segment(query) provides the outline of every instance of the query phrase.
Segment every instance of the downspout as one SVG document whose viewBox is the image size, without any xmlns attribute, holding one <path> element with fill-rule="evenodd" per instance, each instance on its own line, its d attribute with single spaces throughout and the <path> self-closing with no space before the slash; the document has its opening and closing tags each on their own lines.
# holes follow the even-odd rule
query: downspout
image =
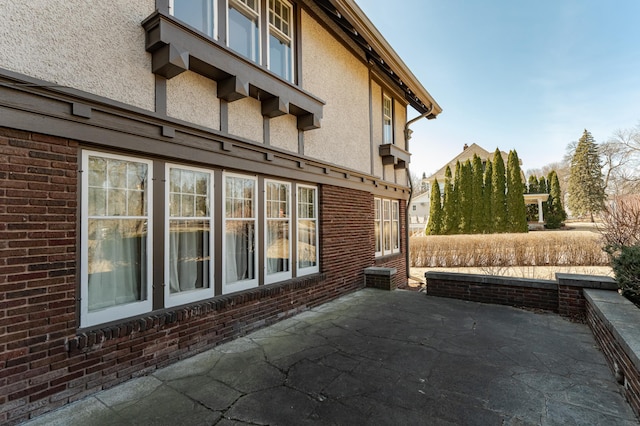
<svg viewBox="0 0 640 426">
<path fill-rule="evenodd" d="M 409 227 L 410 223 L 409 218 L 409 209 L 413 194 L 413 183 L 411 178 L 409 164 L 407 164 L 406 171 L 410 189 L 409 196 L 405 210 L 405 230 L 406 252 L 406 272 L 407 278 L 410 278 L 410 265 L 409 242 Z M 405 147 L 405 151 L 409 152 L 409 141 L 411 138 L 412 131 L 410 127 L 413 123 L 426 117 L 433 111 L 434 107 L 432 104 L 428 111 L 408 121 L 405 125 L 404 131 Z"/>
</svg>

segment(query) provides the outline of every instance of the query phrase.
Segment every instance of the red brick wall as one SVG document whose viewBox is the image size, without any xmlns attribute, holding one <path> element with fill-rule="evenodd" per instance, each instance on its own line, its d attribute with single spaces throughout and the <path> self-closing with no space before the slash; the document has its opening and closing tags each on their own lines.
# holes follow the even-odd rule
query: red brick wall
<svg viewBox="0 0 640 426">
<path fill-rule="evenodd" d="M 374 259 L 373 194 L 331 186 L 320 187 L 320 217 L 321 273 L 229 296 L 221 296 L 188 307 L 168 310 L 77 334 L 76 323 L 76 243 L 78 188 L 77 167 L 78 147 L 76 142 L 0 128 L 0 318 L 0 424 L 14 424 L 166 365 L 328 301 L 364 286 L 364 268 L 378 264 Z M 406 278 L 402 254 L 379 260 L 383 265 L 397 267 L 399 279 Z M 403 249 L 407 245 L 402 231 Z"/>
<path fill-rule="evenodd" d="M 503 284 L 497 284 L 478 282 L 448 280 L 443 280 L 427 278 L 427 294 L 432 296 L 447 297 L 477 302 L 498 304 L 548 310 L 558 313 L 558 293 L 556 289 L 529 287 L 508 284 L 509 279 L 505 279 Z"/>
<path fill-rule="evenodd" d="M 613 334 L 605 325 L 602 319 L 596 310 L 590 303 L 586 303 L 586 314 L 587 322 L 590 327 L 599 346 L 606 358 L 614 374 L 616 374 L 614 364 L 618 367 L 624 376 L 626 382 L 625 387 L 625 396 L 636 415 L 640 420 L 640 373 Z"/>
<path fill-rule="evenodd" d="M 0 408 L 0 423 L 7 422 L 9 413 L 19 419 L 29 412 L 47 405 L 48 396 L 66 389 L 66 372 L 54 369 L 51 364 L 68 358 L 64 344 L 67 337 L 75 334 L 75 294 L 77 178 L 77 144 L 72 141 L 0 128 L 0 205 Z"/>
</svg>

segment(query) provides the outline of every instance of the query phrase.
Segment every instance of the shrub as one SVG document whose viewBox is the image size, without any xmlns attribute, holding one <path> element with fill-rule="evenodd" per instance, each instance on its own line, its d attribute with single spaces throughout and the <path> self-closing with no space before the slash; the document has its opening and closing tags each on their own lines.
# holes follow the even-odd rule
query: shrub
<svg viewBox="0 0 640 426">
<path fill-rule="evenodd" d="M 640 243 L 632 246 L 622 246 L 615 254 L 611 256 L 611 265 L 614 272 L 617 283 L 623 295 L 635 304 L 640 307 Z"/>
</svg>

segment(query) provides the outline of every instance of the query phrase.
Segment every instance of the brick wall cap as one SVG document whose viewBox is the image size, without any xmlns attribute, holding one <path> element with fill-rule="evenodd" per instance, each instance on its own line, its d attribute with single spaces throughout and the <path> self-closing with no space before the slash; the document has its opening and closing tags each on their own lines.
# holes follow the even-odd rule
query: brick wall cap
<svg viewBox="0 0 640 426">
<path fill-rule="evenodd" d="M 424 278 L 428 281 L 430 279 L 446 281 L 467 282 L 478 285 L 487 284 L 508 286 L 512 286 L 535 288 L 548 289 L 553 290 L 557 289 L 557 284 L 555 281 L 547 280 L 497 276 L 489 275 L 446 272 L 427 271 Z"/>
<path fill-rule="evenodd" d="M 364 269 L 364 274 L 367 275 L 394 276 L 397 272 L 397 268 L 387 267 L 368 267 Z"/>
<path fill-rule="evenodd" d="M 626 354 L 633 363 L 636 370 L 640 370 L 640 330 L 637 326 L 640 322 L 640 309 L 627 299 L 617 292 L 603 290 L 585 289 L 584 294 L 587 301 L 594 309 L 595 313 L 602 319 L 602 323 L 609 329 Z"/>
<path fill-rule="evenodd" d="M 615 280 L 611 277 L 606 276 L 588 275 L 578 274 L 556 273 L 556 279 L 559 285 L 606 290 L 617 290 L 618 286 Z"/>
</svg>

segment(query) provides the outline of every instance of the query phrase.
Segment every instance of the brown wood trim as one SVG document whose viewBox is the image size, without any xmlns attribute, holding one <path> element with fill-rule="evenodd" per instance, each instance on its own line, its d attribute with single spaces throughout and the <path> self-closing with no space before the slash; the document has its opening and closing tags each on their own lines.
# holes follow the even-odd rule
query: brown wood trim
<svg viewBox="0 0 640 426">
<path fill-rule="evenodd" d="M 86 147 L 135 153 L 157 158 L 162 157 L 206 167 L 219 167 L 232 170 L 247 171 L 288 179 L 294 176 L 297 181 L 338 186 L 384 194 L 390 190 L 374 186 L 380 179 L 369 174 L 328 163 L 309 157 L 229 135 L 212 129 L 206 128 L 137 108 L 125 108 L 116 103 L 95 100 L 96 96 L 92 95 L 86 97 L 74 96 L 39 85 L 24 84 L 26 80 L 15 80 L 6 75 L 16 75 L 0 70 L 0 126 L 62 137 L 77 140 Z M 92 111 L 90 120 L 72 115 L 73 102 L 86 104 Z M 404 194 L 401 198 L 408 198 L 408 186 L 385 182 L 394 193 Z M 174 128 L 173 137 L 162 136 L 162 128 Z M 225 104 L 224 100 L 221 104 L 221 115 L 224 115 Z M 220 120 L 223 129 L 227 120 Z M 266 153 L 273 154 L 267 161 Z"/>
</svg>

